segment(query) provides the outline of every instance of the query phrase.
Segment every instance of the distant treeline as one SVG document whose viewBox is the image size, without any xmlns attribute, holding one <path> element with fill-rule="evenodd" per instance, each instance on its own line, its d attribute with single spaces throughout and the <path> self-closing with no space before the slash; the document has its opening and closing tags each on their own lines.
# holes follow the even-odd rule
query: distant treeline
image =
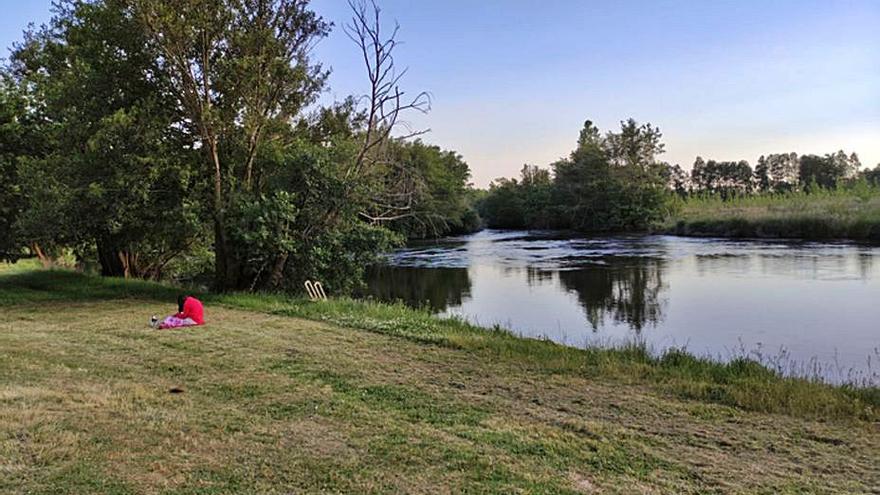
<svg viewBox="0 0 880 495">
<path fill-rule="evenodd" d="M 486 227 L 507 229 L 530 228 L 572 229 L 588 232 L 644 230 L 668 217 L 672 210 L 680 206 L 680 198 L 714 196 L 724 199 L 753 195 L 838 188 L 861 181 L 880 187 L 880 164 L 873 170 L 860 171 L 858 155 L 839 152 L 822 156 L 789 153 L 761 156 L 753 169 L 747 161 L 719 161 L 697 158 L 690 173 L 678 165 L 671 165 L 656 158 L 664 151 L 660 130 L 650 124 L 640 124 L 631 119 L 621 122 L 620 131 L 602 134 L 590 121 L 586 121 L 578 140 L 576 149 L 567 157 L 544 168 L 524 164 L 519 178 L 501 178 L 491 183 L 488 192 L 477 201 L 480 215 Z"/>
</svg>

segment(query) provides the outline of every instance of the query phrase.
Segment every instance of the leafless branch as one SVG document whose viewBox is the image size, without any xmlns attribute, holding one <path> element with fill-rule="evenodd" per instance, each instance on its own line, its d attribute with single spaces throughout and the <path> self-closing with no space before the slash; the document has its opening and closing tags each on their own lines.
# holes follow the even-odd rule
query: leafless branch
<svg viewBox="0 0 880 495">
<path fill-rule="evenodd" d="M 400 82 L 408 70 L 397 71 L 394 58 L 394 49 L 400 44 L 396 38 L 399 28 L 397 24 L 386 39 L 383 35 L 380 16 L 381 10 L 374 0 L 349 0 L 349 5 L 353 13 L 351 22 L 344 27 L 345 33 L 360 49 L 370 85 L 368 93 L 365 97 L 367 104 L 367 120 L 360 149 L 355 159 L 346 172 L 346 178 L 359 175 L 373 164 L 374 152 L 386 142 L 399 124 L 401 115 L 410 111 L 425 113 L 430 110 L 431 96 L 426 92 L 420 92 L 410 99 L 400 88 Z M 406 137 L 414 137 L 427 131 L 409 132 Z"/>
</svg>

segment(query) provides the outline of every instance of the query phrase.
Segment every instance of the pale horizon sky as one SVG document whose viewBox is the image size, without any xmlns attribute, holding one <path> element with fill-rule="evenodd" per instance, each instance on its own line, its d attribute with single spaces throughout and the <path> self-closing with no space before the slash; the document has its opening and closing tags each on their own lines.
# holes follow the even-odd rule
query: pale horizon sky
<svg viewBox="0 0 880 495">
<path fill-rule="evenodd" d="M 825 154 L 839 150 L 859 153 L 863 166 L 874 167 L 880 160 L 880 0 L 831 1 L 791 0 L 596 2 L 573 0 L 522 1 L 514 0 L 446 0 L 438 1 L 379 0 L 388 26 L 400 23 L 398 65 L 410 68 L 402 86 L 409 92 L 429 91 L 434 105 L 429 115 L 411 115 L 409 119 L 416 128 L 431 128 L 423 140 L 461 153 L 472 169 L 474 185 L 485 187 L 493 178 L 516 175 L 524 162 L 543 166 L 571 152 L 584 119 L 593 120 L 603 131 L 618 128 L 618 122 L 629 117 L 661 127 L 667 151 L 661 158 L 689 169 L 697 155 L 718 160 L 747 160 L 753 165 L 760 154 L 789 152 Z M 311 7 L 336 25 L 329 38 L 319 43 L 314 55 L 332 70 L 326 102 L 365 91 L 366 80 L 357 49 L 340 28 L 350 17 L 345 0 L 314 0 Z M 42 23 L 48 21 L 50 0 L 20 1 L 0 0 L 0 43 L 8 48 L 29 22 Z"/>
</svg>

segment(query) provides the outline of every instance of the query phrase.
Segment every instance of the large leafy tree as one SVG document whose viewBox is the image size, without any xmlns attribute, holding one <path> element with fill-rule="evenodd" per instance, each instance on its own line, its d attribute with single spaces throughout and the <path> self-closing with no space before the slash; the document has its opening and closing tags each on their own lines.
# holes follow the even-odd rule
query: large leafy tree
<svg viewBox="0 0 880 495">
<path fill-rule="evenodd" d="M 32 33 L 17 49 L 2 94 L 0 120 L 13 152 L 0 158 L 0 171 L 11 182 L 0 206 L 12 212 L 0 228 L 15 232 L 17 245 L 74 247 L 82 255 L 96 255 L 106 275 L 158 276 L 177 252 L 212 249 L 216 286 L 221 289 L 297 288 L 305 278 L 317 278 L 334 290 L 347 290 L 356 284 L 365 266 L 399 238 L 386 227 L 397 227 L 406 234 L 446 231 L 477 219 L 466 207 L 468 168 L 459 155 L 420 143 L 405 142 L 420 132 L 395 133 L 404 111 L 426 111 L 429 103 L 424 92 L 408 98 L 398 85 L 404 72 L 395 69 L 396 30 L 384 33 L 376 4 L 351 2 L 353 16 L 346 30 L 363 54 L 368 84 L 365 96 L 317 109 L 314 104 L 326 81 L 326 72 L 308 54 L 331 27 L 310 9 L 306 0 L 68 0 L 61 3 L 50 25 Z M 418 218 L 420 230 L 405 222 Z M 39 149 L 28 149 L 27 143 L 40 143 Z"/>
<path fill-rule="evenodd" d="M 193 198 L 185 193 L 192 188 L 186 139 L 173 124 L 179 120 L 167 91 L 167 81 L 159 71 L 134 18 L 124 1 L 108 0 L 97 2 L 62 2 L 49 25 L 30 33 L 14 51 L 9 73 L 24 91 L 29 105 L 19 110 L 20 119 L 27 122 L 30 133 L 39 135 L 42 150 L 19 148 L 17 168 L 20 190 L 28 205 L 15 222 L 21 237 L 39 251 L 39 246 L 66 245 L 75 247 L 83 255 L 95 249 L 104 275 L 158 276 L 171 257 L 184 250 L 198 232 Z"/>
<path fill-rule="evenodd" d="M 35 134 L 35 127 L 28 122 L 27 101 L 21 89 L 11 78 L 4 74 L 0 78 L 0 259 L 14 259 L 23 252 L 23 245 L 16 224 L 21 213 L 25 208 L 25 200 L 18 177 L 18 164 L 22 156 L 35 155 L 40 148 L 40 141 Z"/>
<path fill-rule="evenodd" d="M 261 155 L 272 153 L 273 142 L 291 140 L 290 125 L 317 96 L 324 85 L 326 74 L 309 56 L 313 44 L 328 33 L 330 25 L 309 9 L 305 0 L 132 0 L 135 13 L 148 34 L 149 46 L 155 50 L 158 71 L 170 81 L 180 119 L 178 125 L 202 151 L 203 175 L 211 178 L 212 188 L 211 213 L 214 225 L 215 273 L 218 288 L 238 288 L 248 282 L 243 279 L 246 261 L 236 255 L 241 251 L 231 245 L 226 213 L 240 193 L 259 195 L 267 184 Z"/>
<path fill-rule="evenodd" d="M 663 216 L 666 200 L 664 171 L 666 166 L 657 160 L 657 156 L 663 152 L 660 130 L 648 124 L 641 125 L 632 119 L 621 122 L 621 132 L 609 132 L 603 137 L 591 121 L 587 121 L 580 134 L 578 146 L 568 159 L 553 164 L 559 209 L 570 227 L 588 231 L 607 231 L 644 228 Z"/>
<path fill-rule="evenodd" d="M 591 121 L 586 121 L 578 137 L 577 146 L 570 156 L 551 165 L 552 172 L 529 166 L 522 167 L 521 181 L 502 179 L 495 182 L 480 205 L 480 211 L 489 226 L 505 228 L 531 227 L 544 228 L 569 228 L 588 232 L 615 231 L 644 228 L 661 218 L 665 211 L 668 196 L 666 185 L 670 178 L 670 167 L 656 159 L 663 152 L 662 135 L 656 127 L 630 119 L 621 123 L 621 131 L 603 134 Z"/>
</svg>

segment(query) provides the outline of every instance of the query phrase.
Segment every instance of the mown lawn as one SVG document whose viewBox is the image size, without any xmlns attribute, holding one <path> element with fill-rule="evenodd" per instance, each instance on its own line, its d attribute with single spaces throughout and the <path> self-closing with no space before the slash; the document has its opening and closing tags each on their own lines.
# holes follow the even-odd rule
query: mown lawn
<svg viewBox="0 0 880 495">
<path fill-rule="evenodd" d="M 830 387 L 815 388 L 835 400 L 856 402 L 848 407 L 791 409 L 784 413 L 762 413 L 760 404 L 732 406 L 705 396 L 689 399 L 672 379 L 642 367 L 574 366 L 575 355 L 555 346 L 454 326 L 444 330 L 400 311 L 341 302 L 321 306 L 266 296 L 208 296 L 208 327 L 177 331 L 153 331 L 146 324 L 149 315 L 172 311 L 174 289 L 154 285 L 101 280 L 57 271 L 0 275 L 0 490 L 4 493 L 533 493 L 734 492 L 749 493 L 870 492 L 880 485 L 880 430 L 870 397 L 853 396 Z M 622 377 L 613 370 L 642 369 L 645 376 Z M 291 313 L 327 321 L 302 319 Z"/>
</svg>

